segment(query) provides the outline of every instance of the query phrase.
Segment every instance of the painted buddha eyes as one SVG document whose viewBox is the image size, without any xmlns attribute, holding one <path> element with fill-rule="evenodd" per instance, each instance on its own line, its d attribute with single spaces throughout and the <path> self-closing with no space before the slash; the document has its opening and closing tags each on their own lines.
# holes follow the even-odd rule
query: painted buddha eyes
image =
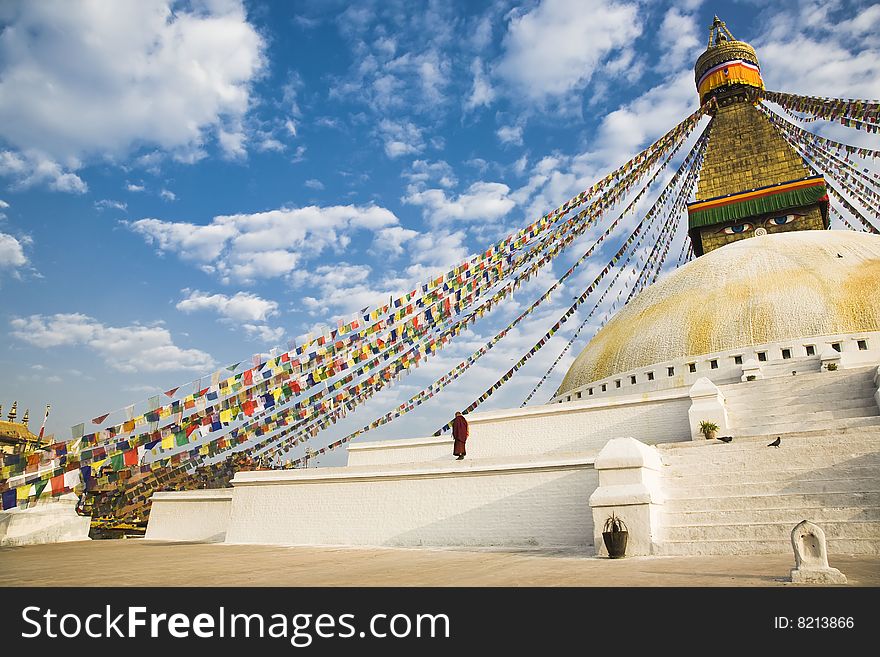
<svg viewBox="0 0 880 657">
<path fill-rule="evenodd" d="M 772 217 L 763 221 L 763 225 L 767 227 L 783 226 L 799 219 L 805 215 L 799 214 L 789 214 L 785 215 Z M 755 228 L 754 224 L 747 222 L 725 227 L 718 231 L 728 235 L 739 235 L 750 231 Z"/>
<path fill-rule="evenodd" d="M 788 215 L 773 217 L 769 219 L 765 222 L 765 225 L 770 226 L 781 226 L 792 222 L 805 215 L 795 214 L 788 214 Z"/>
</svg>

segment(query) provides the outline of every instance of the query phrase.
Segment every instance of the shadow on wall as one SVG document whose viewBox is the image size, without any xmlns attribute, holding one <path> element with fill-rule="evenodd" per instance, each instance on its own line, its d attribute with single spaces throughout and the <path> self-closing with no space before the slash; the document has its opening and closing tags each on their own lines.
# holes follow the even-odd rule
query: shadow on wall
<svg viewBox="0 0 880 657">
<path fill-rule="evenodd" d="M 593 556 L 593 525 L 589 497 L 598 485 L 597 472 L 592 469 L 571 472 L 550 482 L 541 484 L 502 498 L 435 521 L 397 535 L 383 542 L 383 546 L 450 547 L 456 546 L 474 547 L 566 548 L 581 551 L 587 556 Z M 406 513 L 406 508 L 399 508 L 397 513 Z"/>
</svg>

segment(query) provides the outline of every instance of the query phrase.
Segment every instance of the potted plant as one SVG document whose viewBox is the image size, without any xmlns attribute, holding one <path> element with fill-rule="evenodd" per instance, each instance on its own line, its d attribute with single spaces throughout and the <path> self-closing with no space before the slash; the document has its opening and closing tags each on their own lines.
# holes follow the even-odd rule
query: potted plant
<svg viewBox="0 0 880 657">
<path fill-rule="evenodd" d="M 627 528 L 623 520 L 616 516 L 612 512 L 612 516 L 606 520 L 603 530 L 603 541 L 608 552 L 609 558 L 621 558 L 625 556 L 628 534 Z"/>
<path fill-rule="evenodd" d="M 826 364 L 826 370 L 829 371 L 835 371 L 839 368 L 838 367 L 837 363 L 833 362 L 830 362 Z"/>
<path fill-rule="evenodd" d="M 719 430 L 719 426 L 716 423 L 708 421 L 701 421 L 699 427 L 699 432 L 703 434 L 707 440 L 715 439 L 717 431 Z"/>
</svg>

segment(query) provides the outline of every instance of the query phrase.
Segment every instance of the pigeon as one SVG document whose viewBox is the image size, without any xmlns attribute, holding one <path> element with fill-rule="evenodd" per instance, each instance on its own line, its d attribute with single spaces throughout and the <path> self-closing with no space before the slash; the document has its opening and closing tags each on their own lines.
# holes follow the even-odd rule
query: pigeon
<svg viewBox="0 0 880 657">
<path fill-rule="evenodd" d="M 767 446 L 772 447 L 779 447 L 781 443 L 781 437 L 777 437 L 773 442 L 767 445 Z"/>
<path fill-rule="evenodd" d="M 837 256 L 837 258 L 843 258 L 843 256 L 842 255 L 838 253 Z"/>
<path fill-rule="evenodd" d="M 722 436 L 717 438 L 721 441 L 727 443 L 731 442 L 734 438 L 731 436 Z"/>
</svg>

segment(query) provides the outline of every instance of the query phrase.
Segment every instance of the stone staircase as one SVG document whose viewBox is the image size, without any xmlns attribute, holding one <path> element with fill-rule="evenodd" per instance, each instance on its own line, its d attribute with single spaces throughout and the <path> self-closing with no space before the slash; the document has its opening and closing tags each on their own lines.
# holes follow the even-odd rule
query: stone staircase
<svg viewBox="0 0 880 657">
<path fill-rule="evenodd" d="M 657 445 L 663 465 L 661 481 L 666 500 L 662 513 L 664 520 L 653 549 L 657 555 L 790 553 L 790 531 L 804 518 L 819 524 L 825 530 L 830 554 L 880 554 L 880 418 L 875 417 L 872 425 L 797 432 L 774 432 L 773 436 L 734 437 L 733 442 L 703 441 Z M 777 434 L 782 439 L 780 448 L 766 446 Z M 852 422 L 852 418 L 834 419 L 839 423 Z M 772 386 L 764 385 L 763 390 L 772 390 Z"/>
<path fill-rule="evenodd" d="M 873 396 L 877 389 L 873 381 L 877 366 L 832 372 L 804 371 L 804 365 L 809 370 L 814 363 L 801 363 L 788 366 L 799 374 L 718 386 L 724 396 L 734 436 L 759 436 L 818 430 L 832 430 L 880 425 L 880 410 Z"/>
</svg>

